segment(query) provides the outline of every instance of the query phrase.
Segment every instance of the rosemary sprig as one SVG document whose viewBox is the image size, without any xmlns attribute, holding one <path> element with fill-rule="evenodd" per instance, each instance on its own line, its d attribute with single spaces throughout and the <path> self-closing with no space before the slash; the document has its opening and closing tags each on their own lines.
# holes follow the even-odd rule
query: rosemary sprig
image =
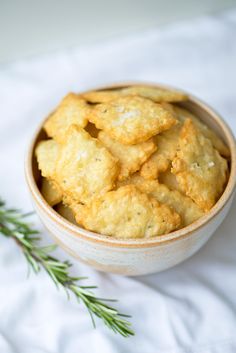
<svg viewBox="0 0 236 353">
<path fill-rule="evenodd" d="M 52 256 L 49 254 L 56 248 L 55 244 L 41 247 L 37 244 L 41 237 L 38 236 L 39 232 L 31 227 L 31 224 L 25 221 L 26 217 L 30 216 L 30 213 L 26 214 L 22 214 L 19 210 L 6 208 L 5 204 L 0 198 L 0 233 L 6 237 L 13 238 L 20 247 L 30 267 L 35 273 L 39 272 L 41 267 L 45 269 L 57 287 L 63 287 L 69 296 L 70 292 L 74 293 L 79 302 L 83 302 L 87 309 L 91 317 L 94 327 L 95 327 L 94 315 L 102 320 L 106 326 L 107 326 L 116 333 L 118 333 L 125 337 L 135 334 L 131 328 L 130 329 L 131 323 L 125 319 L 130 316 L 119 313 L 116 309 L 108 305 L 106 302 L 115 300 L 104 299 L 96 297 L 92 290 L 97 286 L 87 286 L 79 285 L 78 282 L 86 278 L 83 277 L 73 277 L 69 274 L 69 270 L 72 265 L 69 261 L 63 261 L 63 262 Z"/>
</svg>

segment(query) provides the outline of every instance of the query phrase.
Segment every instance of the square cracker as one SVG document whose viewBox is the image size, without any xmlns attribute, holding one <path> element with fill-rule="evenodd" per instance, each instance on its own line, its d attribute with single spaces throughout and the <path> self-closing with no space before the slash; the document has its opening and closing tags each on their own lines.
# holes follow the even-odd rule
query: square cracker
<svg viewBox="0 0 236 353">
<path fill-rule="evenodd" d="M 73 124 L 66 132 L 66 138 L 60 149 L 56 165 L 55 175 L 55 179 L 60 186 L 64 193 L 71 197 L 78 202 L 87 203 L 93 198 L 113 188 L 119 171 L 118 162 L 116 158 L 112 156 L 108 150 L 96 139 L 91 137 L 85 130 Z"/>
<path fill-rule="evenodd" d="M 206 138 L 191 120 L 187 119 L 185 122 L 180 135 L 178 150 L 172 164 L 171 172 L 175 174 L 179 185 L 184 193 L 185 192 L 203 211 L 208 211 L 216 202 L 223 191 L 226 182 L 228 169 L 227 162 L 213 146 L 210 140 Z"/>
<path fill-rule="evenodd" d="M 175 156 L 177 147 L 178 146 L 179 136 L 181 129 L 182 125 L 179 121 L 177 124 L 166 131 L 153 137 L 154 140 L 157 146 L 157 151 L 153 153 L 149 159 L 145 162 L 141 168 L 140 174 L 146 179 L 157 179 L 159 174 L 166 171 L 171 166 L 171 162 Z"/>
<path fill-rule="evenodd" d="M 169 111 L 165 109 L 159 104 L 157 104 L 148 99 L 134 96 L 134 97 L 126 96 L 128 97 L 122 97 L 103 104 L 99 104 L 94 107 L 89 116 L 89 120 L 95 124 L 97 128 L 103 130 L 115 140 L 121 143 L 130 145 L 144 142 L 154 135 L 166 130 L 175 125 L 177 121 Z"/>
<path fill-rule="evenodd" d="M 188 225 L 192 223 L 201 217 L 204 213 L 197 205 L 197 204 L 192 201 L 192 199 L 184 195 L 176 190 L 170 190 L 166 185 L 162 184 L 155 180 L 147 180 L 143 178 L 137 173 L 122 183 L 120 184 L 123 185 L 132 184 L 139 188 L 141 192 L 145 193 L 155 198 L 159 202 L 163 204 L 167 205 L 180 215 L 181 219 L 181 226 L 183 227 Z"/>
<path fill-rule="evenodd" d="M 82 224 L 85 228 L 102 234 L 119 238 L 147 238 L 168 233 L 179 227 L 180 223 L 180 219 L 179 215 L 167 206 L 161 204 L 153 198 L 146 195 L 141 192 L 133 185 L 126 185 L 114 191 L 109 192 L 99 198 L 95 199 L 92 203 L 84 207 L 83 211 L 76 218 L 77 222 Z"/>
<path fill-rule="evenodd" d="M 145 86 L 139 85 L 141 86 L 133 86 L 123 89 L 122 92 L 123 94 L 132 95 L 136 95 L 153 100 L 153 101 L 158 103 L 165 102 L 179 102 L 184 101 L 188 99 L 188 96 L 184 93 L 180 91 L 153 87 Z"/>
<path fill-rule="evenodd" d="M 219 136 L 217 136 L 215 132 L 206 125 L 199 119 L 193 114 L 191 113 L 187 110 L 186 109 L 175 106 L 174 109 L 176 113 L 179 120 L 183 122 L 187 119 L 191 119 L 201 132 L 206 138 L 210 139 L 214 147 L 218 150 L 221 155 L 225 157 L 229 157 L 230 153 L 229 149 Z"/>
<path fill-rule="evenodd" d="M 125 88 L 110 90 L 91 91 L 81 95 L 84 99 L 91 103 L 106 103 L 118 98 L 129 95 L 130 96 L 139 96 L 145 98 L 147 98 L 159 103 L 162 102 L 178 102 L 183 101 L 188 99 L 187 95 L 182 92 L 174 90 L 169 90 L 165 89 L 138 85 L 140 86 L 132 86 Z"/>
<path fill-rule="evenodd" d="M 118 158 L 120 165 L 120 172 L 118 176 L 118 180 L 123 180 L 125 179 L 135 172 L 139 170 L 141 166 L 156 149 L 156 146 L 153 139 L 134 145 L 125 145 L 118 142 L 112 139 L 109 135 L 102 131 L 99 131 L 98 138 L 111 153 L 113 155 Z"/>
<path fill-rule="evenodd" d="M 65 96 L 57 108 L 55 112 L 50 115 L 44 125 L 44 128 L 47 133 L 47 135 L 53 138 L 59 142 L 63 142 L 65 137 L 64 137 L 67 129 L 70 125 L 75 124 L 81 127 L 85 127 L 88 121 L 87 116 L 90 109 L 88 105 L 85 100 L 75 94 L 71 93 Z"/>
</svg>

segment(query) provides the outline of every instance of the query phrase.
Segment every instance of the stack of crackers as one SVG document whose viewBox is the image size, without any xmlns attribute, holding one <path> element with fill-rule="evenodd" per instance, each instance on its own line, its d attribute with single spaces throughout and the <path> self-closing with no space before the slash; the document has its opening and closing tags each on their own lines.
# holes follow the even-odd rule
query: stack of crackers
<svg viewBox="0 0 236 353">
<path fill-rule="evenodd" d="M 105 235 L 121 238 L 146 238 L 166 234 L 191 224 L 211 209 L 223 192 L 228 176 L 228 166 L 229 150 L 222 140 L 208 127 L 194 115 L 181 107 L 181 101 L 188 101 L 188 96 L 181 92 L 146 86 L 131 86 L 117 89 L 92 91 L 79 95 L 71 93 L 64 98 L 56 109 L 48 118 L 43 126 L 49 139 L 39 142 L 35 151 L 38 164 L 42 176 L 41 191 L 46 201 L 67 219 L 89 230 Z"/>
</svg>

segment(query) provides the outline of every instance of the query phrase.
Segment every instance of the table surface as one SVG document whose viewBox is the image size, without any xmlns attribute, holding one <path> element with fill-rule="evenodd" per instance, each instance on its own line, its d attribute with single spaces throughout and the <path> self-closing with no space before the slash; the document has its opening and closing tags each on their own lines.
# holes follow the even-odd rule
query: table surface
<svg viewBox="0 0 236 353">
<path fill-rule="evenodd" d="M 97 321 L 97 330 L 93 329 L 87 311 L 73 300 L 68 302 L 63 291 L 58 292 L 45 273 L 41 272 L 38 276 L 32 275 L 27 279 L 27 267 L 21 253 L 12 241 L 2 237 L 0 251 L 0 353 L 80 353 L 95 352 L 176 353 L 232 353 L 236 351 L 235 327 L 236 323 L 236 293 L 235 274 L 236 258 L 235 254 L 236 204 L 235 200 L 230 213 L 205 247 L 190 259 L 170 270 L 157 274 L 132 278 L 100 273 L 71 259 L 74 263 L 73 272 L 90 277 L 87 283 L 99 285 L 97 293 L 101 296 L 119 298 L 118 309 L 131 314 L 136 337 L 126 339 L 113 334 Z M 0 72 L 0 166 L 0 193 L 10 206 L 31 210 L 31 205 L 24 178 L 23 161 L 25 150 L 34 131 L 41 120 L 68 91 L 79 91 L 95 86 L 125 80 L 140 80 L 165 83 L 187 90 L 212 105 L 224 118 L 236 134 L 236 104 L 235 93 L 236 71 L 236 9 L 213 16 L 208 16 L 176 25 L 171 25 L 162 30 L 145 31 L 138 36 L 131 36 L 100 44 L 43 56 L 26 61 L 19 61 L 3 67 Z M 35 223 L 47 244 L 52 240 L 35 215 Z M 61 250 L 56 250 L 60 259 L 71 258 Z"/>
</svg>

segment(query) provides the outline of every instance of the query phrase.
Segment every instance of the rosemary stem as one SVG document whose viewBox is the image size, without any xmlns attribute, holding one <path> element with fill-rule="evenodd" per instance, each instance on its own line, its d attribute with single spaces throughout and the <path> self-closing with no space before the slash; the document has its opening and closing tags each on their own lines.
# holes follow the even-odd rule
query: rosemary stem
<svg viewBox="0 0 236 353">
<path fill-rule="evenodd" d="M 37 231 L 31 227 L 30 223 L 26 222 L 24 219 L 32 214 L 22 214 L 19 210 L 11 209 L 7 209 L 4 202 L 0 199 L 0 234 L 13 239 L 22 251 L 31 269 L 36 273 L 38 273 L 42 267 L 58 287 L 63 287 L 69 296 L 68 291 L 74 294 L 76 298 L 84 304 L 88 311 L 95 328 L 95 323 L 94 316 L 102 320 L 104 324 L 114 332 L 126 337 L 134 335 L 130 322 L 123 317 L 128 317 L 130 316 L 121 314 L 118 310 L 108 305 L 106 301 L 113 301 L 108 299 L 102 299 L 97 296 L 90 290 L 96 288 L 96 286 L 91 286 L 79 285 L 78 282 L 84 279 L 83 277 L 73 277 L 69 274 L 69 270 L 72 265 L 69 261 L 63 261 L 63 262 L 52 256 L 49 254 L 55 249 L 55 245 L 41 247 L 38 245 L 39 237 L 36 237 Z"/>
</svg>

